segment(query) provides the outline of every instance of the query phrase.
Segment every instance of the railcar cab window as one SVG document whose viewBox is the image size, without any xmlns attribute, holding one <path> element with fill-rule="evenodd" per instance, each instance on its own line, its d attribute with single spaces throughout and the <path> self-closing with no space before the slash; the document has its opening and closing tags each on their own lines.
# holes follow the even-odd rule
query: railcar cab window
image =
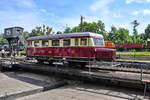
<svg viewBox="0 0 150 100">
<path fill-rule="evenodd" d="M 64 39 L 63 42 L 63 46 L 70 46 L 70 39 Z"/>
<path fill-rule="evenodd" d="M 104 42 L 103 39 L 97 38 L 93 38 L 94 42 L 94 45 L 97 46 L 104 46 Z"/>
<path fill-rule="evenodd" d="M 49 44 L 48 40 L 43 40 L 42 42 L 42 46 L 47 47 L 49 46 Z"/>
<path fill-rule="evenodd" d="M 52 40 L 52 46 L 59 46 L 59 40 Z"/>
<path fill-rule="evenodd" d="M 40 46 L 39 41 L 34 41 L 34 45 L 35 47 L 39 47 Z"/>
<path fill-rule="evenodd" d="M 87 45 L 87 39 L 83 38 L 85 39 L 81 39 L 80 44 L 80 45 L 84 46 Z"/>
<path fill-rule="evenodd" d="M 78 39 L 76 37 L 75 42 L 76 47 L 79 43 L 78 44 Z"/>
</svg>

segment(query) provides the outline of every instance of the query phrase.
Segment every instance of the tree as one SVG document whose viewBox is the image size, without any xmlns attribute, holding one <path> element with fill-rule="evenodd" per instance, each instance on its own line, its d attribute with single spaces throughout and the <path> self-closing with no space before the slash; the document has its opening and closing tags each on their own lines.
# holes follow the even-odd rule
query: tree
<svg viewBox="0 0 150 100">
<path fill-rule="evenodd" d="M 48 26 L 46 28 L 46 35 L 48 35 L 52 34 L 52 28 Z"/>
<path fill-rule="evenodd" d="M 71 33 L 74 32 L 80 32 L 80 26 L 76 26 L 72 28 Z"/>
<path fill-rule="evenodd" d="M 37 26 L 34 30 L 33 28 L 32 31 L 29 35 L 29 37 L 35 36 L 46 35 L 50 35 L 52 32 L 52 28 L 48 26 L 46 26 L 43 24 L 42 28 L 41 26 Z"/>
<path fill-rule="evenodd" d="M 124 28 L 119 28 L 117 31 L 117 29 L 114 25 L 113 27 L 112 25 L 111 30 L 112 31 L 108 32 L 108 37 L 107 35 L 108 38 L 106 39 L 116 44 L 119 43 L 128 43 L 132 42 L 132 40 L 129 34 L 129 30 L 128 30 Z"/>
<path fill-rule="evenodd" d="M 129 41 L 128 40 L 130 36 L 129 35 L 129 31 L 127 29 L 123 28 L 119 28 L 118 31 L 118 40 L 119 38 L 118 42 L 121 43 L 128 43 Z"/>
<path fill-rule="evenodd" d="M 1 36 L 0 37 L 1 37 L 0 41 L 0 45 L 4 45 L 9 43 L 8 42 L 4 37 L 4 34 L 0 34 Z"/>
<path fill-rule="evenodd" d="M 144 38 L 145 40 L 150 39 L 150 25 L 149 23 L 145 30 Z"/>
<path fill-rule="evenodd" d="M 90 23 L 86 22 L 83 23 L 83 29 L 84 27 L 83 31 L 86 32 L 96 32 L 97 28 L 97 24 L 94 22 Z"/>
<path fill-rule="evenodd" d="M 24 33 L 23 31 L 23 36 L 26 41 L 29 36 L 29 32 L 25 31 Z"/>
<path fill-rule="evenodd" d="M 65 33 L 71 33 L 71 28 L 70 27 L 66 27 L 66 28 L 64 32 Z"/>
<path fill-rule="evenodd" d="M 44 24 L 43 23 L 42 34 L 45 35 L 46 35 L 46 29 Z"/>
<path fill-rule="evenodd" d="M 106 33 L 105 28 L 105 27 L 104 23 L 100 20 L 97 22 L 90 22 L 92 23 L 84 22 L 82 23 L 83 25 L 83 31 L 86 32 L 92 32 L 102 34 L 104 35 Z M 74 27 L 71 29 L 70 27 L 66 27 L 65 31 L 63 32 L 66 33 L 79 32 L 80 32 L 81 28 L 81 23 L 79 25 Z"/>
<path fill-rule="evenodd" d="M 61 31 L 57 31 L 56 34 L 62 34 L 62 32 Z"/>
<path fill-rule="evenodd" d="M 135 20 L 132 22 L 133 26 L 133 35 L 136 37 L 138 34 L 136 27 L 140 24 L 137 20 Z"/>
<path fill-rule="evenodd" d="M 117 29 L 114 25 L 113 27 L 112 25 L 111 30 L 112 31 L 108 32 L 107 40 L 112 41 L 110 42 L 117 43 L 118 42 L 118 38 Z"/>
<path fill-rule="evenodd" d="M 103 34 L 105 34 L 106 33 L 105 28 L 105 24 L 100 20 L 98 20 L 97 25 L 97 32 Z"/>
<path fill-rule="evenodd" d="M 136 27 L 140 24 L 137 20 L 135 20 L 132 22 L 133 26 L 133 40 L 135 44 L 136 42 L 136 41 L 138 34 Z"/>
</svg>

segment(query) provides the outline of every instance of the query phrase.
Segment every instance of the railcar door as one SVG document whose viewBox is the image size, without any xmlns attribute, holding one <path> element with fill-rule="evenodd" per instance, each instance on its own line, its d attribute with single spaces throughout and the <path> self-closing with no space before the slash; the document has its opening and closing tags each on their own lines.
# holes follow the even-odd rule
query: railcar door
<svg viewBox="0 0 150 100">
<path fill-rule="evenodd" d="M 80 39 L 76 38 L 75 37 L 75 41 L 73 42 L 75 42 L 75 46 L 72 51 L 72 55 L 73 57 L 78 59 L 80 56 L 80 46 L 79 45 L 80 41 L 79 43 Z"/>
<path fill-rule="evenodd" d="M 88 39 L 86 38 L 81 38 L 80 41 L 80 58 L 82 58 L 83 59 L 88 57 L 89 55 L 89 50 L 88 46 L 89 48 L 88 43 Z"/>
<path fill-rule="evenodd" d="M 70 56 L 70 58 L 72 58 L 73 60 L 76 60 L 79 59 L 80 55 L 79 39 L 77 38 L 71 40 L 75 42 L 72 42 L 72 44 L 73 46 L 72 46 L 68 48 L 69 49 L 69 56 Z M 74 44 L 73 44 L 74 43 Z"/>
</svg>

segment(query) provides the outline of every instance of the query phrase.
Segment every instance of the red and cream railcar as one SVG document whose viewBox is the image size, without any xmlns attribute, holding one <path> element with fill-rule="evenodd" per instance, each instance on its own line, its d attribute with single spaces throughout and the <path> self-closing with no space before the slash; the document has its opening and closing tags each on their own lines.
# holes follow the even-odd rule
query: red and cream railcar
<svg viewBox="0 0 150 100">
<path fill-rule="evenodd" d="M 80 33 L 75 33 L 63 34 L 59 34 L 44 36 L 39 36 L 31 37 L 27 39 L 28 44 L 27 51 L 27 56 L 36 58 L 39 61 L 43 61 L 47 60 L 51 62 L 55 59 L 64 59 L 69 62 L 84 63 L 85 61 L 92 60 L 115 60 L 115 58 L 116 50 L 114 49 L 105 48 L 103 36 L 99 34 L 87 32 L 84 32 Z"/>
</svg>

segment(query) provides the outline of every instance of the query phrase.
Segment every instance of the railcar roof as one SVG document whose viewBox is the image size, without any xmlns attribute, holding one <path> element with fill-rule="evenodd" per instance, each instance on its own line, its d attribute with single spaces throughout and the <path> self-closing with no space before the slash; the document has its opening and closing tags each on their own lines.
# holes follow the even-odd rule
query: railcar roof
<svg viewBox="0 0 150 100">
<path fill-rule="evenodd" d="M 69 33 L 61 34 L 57 34 L 42 36 L 37 36 L 28 38 L 27 40 L 36 40 L 49 39 L 63 38 L 67 37 L 65 38 L 72 37 L 92 37 L 103 38 L 103 36 L 99 34 L 88 32 L 80 32 L 78 33 Z"/>
</svg>

